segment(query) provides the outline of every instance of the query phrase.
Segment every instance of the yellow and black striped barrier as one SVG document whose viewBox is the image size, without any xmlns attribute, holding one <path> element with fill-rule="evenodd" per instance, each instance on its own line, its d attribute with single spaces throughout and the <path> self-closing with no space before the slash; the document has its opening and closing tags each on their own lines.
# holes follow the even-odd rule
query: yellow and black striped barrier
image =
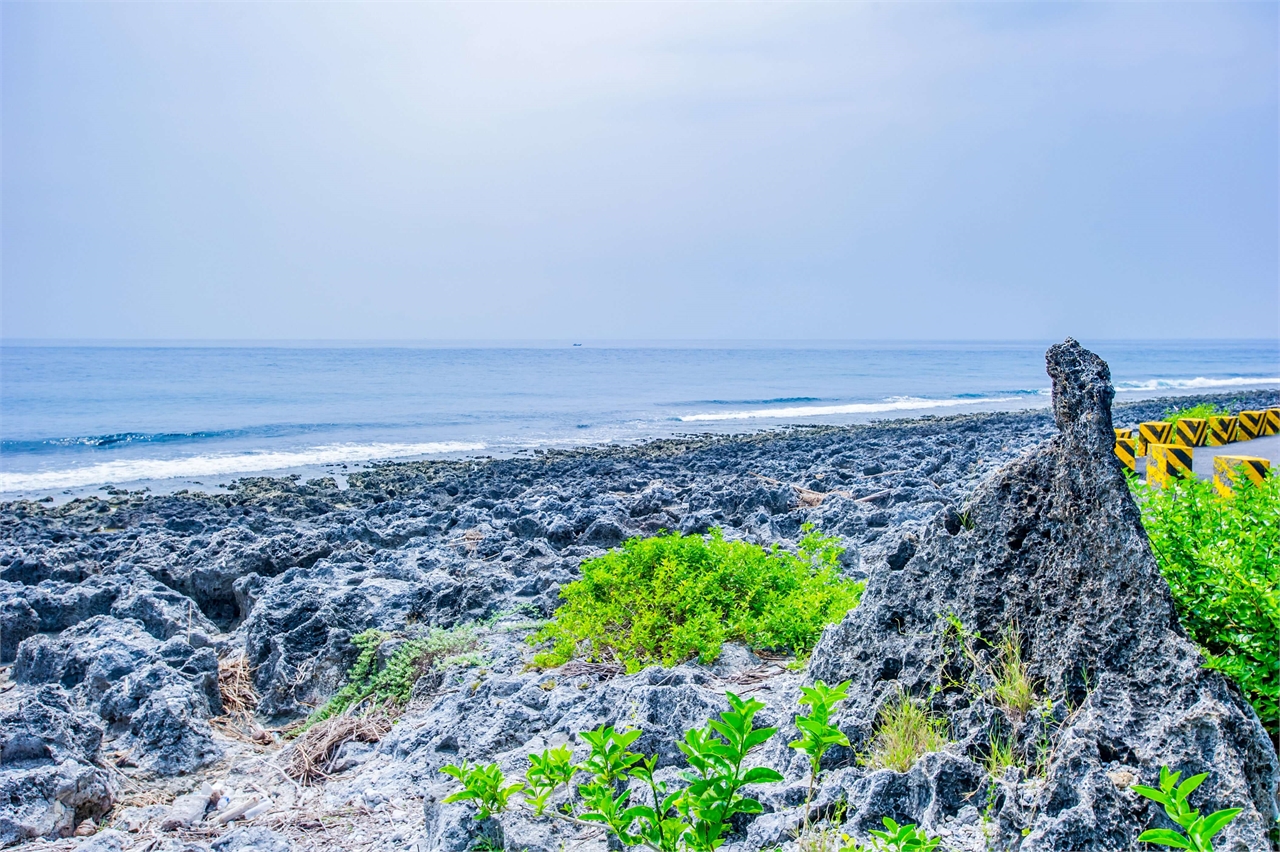
<svg viewBox="0 0 1280 852">
<path fill-rule="evenodd" d="M 1237 433 L 1237 440 L 1253 440 L 1260 436 L 1265 425 L 1265 411 L 1256 410 L 1239 411 Z"/>
<path fill-rule="evenodd" d="M 1136 473 L 1137 469 L 1136 457 L 1136 450 L 1137 440 L 1130 436 L 1121 436 L 1116 438 L 1115 449 L 1115 454 L 1126 468 Z"/>
<path fill-rule="evenodd" d="M 1173 479 L 1189 479 L 1193 477 L 1192 468 L 1193 450 L 1189 447 L 1171 444 L 1151 443 L 1148 448 L 1149 459 L 1146 468 L 1146 480 L 1148 484 L 1155 484 L 1165 488 Z"/>
<path fill-rule="evenodd" d="M 1133 429 L 1125 427 L 1118 427 L 1113 430 L 1117 440 L 1121 438 L 1133 438 Z"/>
<path fill-rule="evenodd" d="M 1216 490 L 1223 496 L 1231 496 L 1236 485 L 1247 479 L 1256 485 L 1262 485 L 1268 474 L 1270 466 L 1269 459 L 1239 455 L 1220 455 L 1214 458 L 1214 474 L 1213 483 Z"/>
<path fill-rule="evenodd" d="M 1137 451 L 1138 455 L 1147 455 L 1149 444 L 1164 444 L 1170 441 L 1172 429 L 1172 424 L 1164 421 L 1152 421 L 1139 424 L 1138 431 L 1138 442 Z"/>
<path fill-rule="evenodd" d="M 1207 444 L 1211 446 L 1222 446 L 1234 442 L 1236 437 L 1238 419 L 1234 416 L 1213 416 L 1208 419 L 1208 429 Z"/>
<path fill-rule="evenodd" d="M 1265 429 L 1264 434 L 1269 435 L 1275 435 L 1280 433 L 1280 408 L 1270 408 L 1265 411 Z"/>
<path fill-rule="evenodd" d="M 1207 431 L 1207 420 L 1200 418 L 1183 418 L 1177 420 L 1175 425 L 1173 442 L 1180 445 L 1192 447 L 1204 445 Z"/>
</svg>

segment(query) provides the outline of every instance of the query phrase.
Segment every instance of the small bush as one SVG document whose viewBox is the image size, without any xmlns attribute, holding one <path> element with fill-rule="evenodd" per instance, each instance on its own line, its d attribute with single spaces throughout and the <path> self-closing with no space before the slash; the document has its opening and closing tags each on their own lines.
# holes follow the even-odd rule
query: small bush
<svg viewBox="0 0 1280 852">
<path fill-rule="evenodd" d="M 674 665 L 696 656 L 703 664 L 715 661 L 725 641 L 740 641 L 755 648 L 786 650 L 802 656 L 812 649 L 825 626 L 839 620 L 858 603 L 864 584 L 842 577 L 837 566 L 842 550 L 832 537 L 823 536 L 807 525 L 797 553 L 740 542 L 726 541 L 718 529 L 706 536 L 673 534 L 629 539 L 621 548 L 582 563 L 582 578 L 561 588 L 562 605 L 551 622 L 532 637 L 533 642 L 550 642 L 552 647 L 534 657 L 536 666 L 558 666 L 577 656 L 594 662 L 619 662 L 631 673 L 651 664 Z"/>
<path fill-rule="evenodd" d="M 1205 653 L 1207 665 L 1224 673 L 1241 687 L 1271 735 L 1280 734 L 1280 570 L 1280 476 L 1270 475 L 1261 486 L 1241 483 L 1230 498 L 1219 495 L 1209 483 L 1196 479 L 1174 482 L 1163 490 L 1132 484 L 1154 554 L 1171 591 L 1184 628 Z"/>
<path fill-rule="evenodd" d="M 1212 416 L 1229 415 L 1229 410 L 1211 403 L 1203 403 L 1181 409 L 1167 409 L 1161 419 L 1166 422 L 1173 423 L 1180 419 L 1208 418 Z"/>
<path fill-rule="evenodd" d="M 869 754 L 862 755 L 861 762 L 874 768 L 888 768 L 898 772 L 907 772 L 923 754 L 940 751 L 948 742 L 944 720 L 934 717 L 922 703 L 903 692 L 882 708 L 877 721 L 876 730 Z"/>
<path fill-rule="evenodd" d="M 360 650 L 357 660 L 348 673 L 346 684 L 322 707 L 314 711 L 297 733 L 301 734 L 316 724 L 346 711 L 353 706 L 369 700 L 378 705 L 402 705 L 408 702 L 414 685 L 424 672 L 437 665 L 448 665 L 454 662 L 470 665 L 478 663 L 481 644 L 473 626 L 465 625 L 450 629 L 432 628 L 423 637 L 406 640 L 396 648 L 381 669 L 377 665 L 378 652 L 391 635 L 380 630 L 367 630 L 352 638 L 352 643 Z"/>
</svg>

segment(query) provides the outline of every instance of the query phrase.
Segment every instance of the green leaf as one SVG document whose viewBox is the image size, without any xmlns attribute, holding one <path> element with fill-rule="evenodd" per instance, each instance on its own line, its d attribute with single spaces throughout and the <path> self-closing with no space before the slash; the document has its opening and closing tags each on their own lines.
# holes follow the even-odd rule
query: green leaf
<svg viewBox="0 0 1280 852">
<path fill-rule="evenodd" d="M 1137 841 L 1185 849 L 1191 849 L 1192 847 L 1183 835 L 1170 829 L 1150 829 L 1140 834 Z"/>
<path fill-rule="evenodd" d="M 1164 792 L 1144 785 L 1134 784 L 1131 788 L 1137 793 L 1147 798 L 1166 806 L 1172 806 L 1172 801 L 1168 795 Z"/>
<path fill-rule="evenodd" d="M 742 781 L 743 785 L 780 782 L 784 780 L 782 775 L 778 772 L 768 767 L 755 767 L 748 770 L 745 774 Z"/>
<path fill-rule="evenodd" d="M 1208 773 L 1203 773 L 1191 777 L 1182 782 L 1177 788 L 1175 795 L 1176 799 L 1185 801 L 1189 794 L 1199 787 L 1208 776 Z"/>
<path fill-rule="evenodd" d="M 1204 818 L 1203 829 L 1205 838 L 1210 839 L 1220 831 L 1235 818 L 1238 814 L 1242 812 L 1242 808 L 1233 808 L 1218 811 Z"/>
</svg>

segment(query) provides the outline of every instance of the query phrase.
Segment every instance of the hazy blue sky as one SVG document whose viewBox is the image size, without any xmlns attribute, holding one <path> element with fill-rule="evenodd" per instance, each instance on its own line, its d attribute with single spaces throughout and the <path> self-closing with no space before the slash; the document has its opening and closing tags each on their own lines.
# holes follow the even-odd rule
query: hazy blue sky
<svg viewBox="0 0 1280 852">
<path fill-rule="evenodd" d="M 746 4 L 3 3 L 3 334 L 8 338 L 867 338 L 1270 337 L 1280 334 L 1277 3 Z"/>
</svg>

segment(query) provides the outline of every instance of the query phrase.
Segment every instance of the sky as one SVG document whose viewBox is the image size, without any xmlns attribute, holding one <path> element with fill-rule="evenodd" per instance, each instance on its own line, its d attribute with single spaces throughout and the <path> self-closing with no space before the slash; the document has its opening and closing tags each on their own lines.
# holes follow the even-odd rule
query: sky
<svg viewBox="0 0 1280 852">
<path fill-rule="evenodd" d="M 0 155 L 0 333 L 6 339 L 878 339 L 1269 338 L 1280 336 L 1280 4 L 1272 3 L 133 3 L 24 3 L 0 2 L 3 145 Z"/>
</svg>

